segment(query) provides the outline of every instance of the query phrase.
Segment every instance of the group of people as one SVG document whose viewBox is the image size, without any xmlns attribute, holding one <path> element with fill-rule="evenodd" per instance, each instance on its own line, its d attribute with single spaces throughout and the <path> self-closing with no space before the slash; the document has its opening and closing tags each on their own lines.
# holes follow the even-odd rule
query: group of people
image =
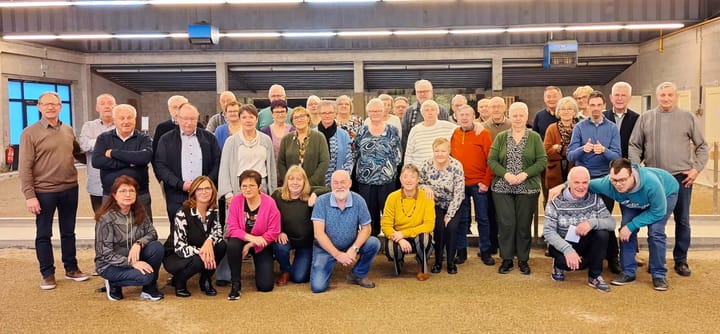
<svg viewBox="0 0 720 334">
<path fill-rule="evenodd" d="M 231 91 L 220 94 L 220 112 L 212 117 L 205 128 L 198 122 L 199 110 L 181 95 L 168 99 L 169 120 L 158 124 L 153 139 L 134 128 L 138 111 L 106 94 L 98 96 L 96 106 L 99 118 L 85 124 L 77 141 L 70 127 L 59 121 L 60 100 L 56 93 L 41 94 L 38 105 L 43 118 L 22 133 L 19 171 L 28 210 L 38 216 L 36 246 L 44 290 L 56 287 L 50 238 L 53 212 L 58 210 L 66 278 L 82 282 L 90 277 L 79 269 L 75 257 L 74 228 L 78 194 L 74 157 L 88 162 L 88 188 L 96 218 L 96 273 L 104 278 L 109 300 L 123 299 L 122 286 L 142 286 L 141 298 L 162 300 L 157 281 L 161 263 L 171 275 L 176 297 L 191 297 L 188 281 L 197 274 L 200 290 L 210 297 L 218 294 L 213 284 L 230 286 L 229 300 L 240 299 L 243 258 L 253 257 L 256 289 L 265 292 L 292 282 L 309 283 L 312 292 L 326 292 L 335 264 L 353 267 L 346 280 L 369 289 L 376 285 L 368 277 L 371 262 L 381 249 L 394 265 L 394 275 L 402 275 L 405 255 L 415 253 L 418 280 L 424 281 L 445 268 L 452 275 L 468 258 L 467 239 L 473 211 L 479 235 L 478 255 L 484 265 L 493 266 L 499 248 L 499 274 L 511 273 L 515 258 L 520 272 L 529 276 L 530 228 L 541 191 L 547 204 L 544 233 L 553 262 L 552 279 L 564 280 L 565 271 L 588 267 L 588 284 L 602 291 L 610 291 L 601 274 L 604 257 L 617 277 L 611 283 L 624 286 L 636 278 L 637 229 L 649 226 L 650 268 L 655 289 L 667 290 L 664 227 L 670 212 L 676 212 L 675 271 L 688 277 L 689 204 L 693 181 L 707 161 L 707 148 L 694 115 L 677 108 L 676 86 L 666 82 L 657 87 L 658 107 L 639 116 L 627 108 L 631 92 L 628 83 L 616 83 L 612 89 L 613 108 L 606 109 L 604 94 L 581 86 L 574 97 L 563 97 L 558 87 L 545 88 L 546 109 L 537 112 L 531 129 L 528 125 L 529 110 L 521 101 L 508 106 L 501 96 L 478 101 L 477 113 L 462 94 L 453 97 L 450 112 L 434 101 L 432 84 L 425 79 L 415 83 L 416 103 L 384 94 L 367 102 L 365 121 L 352 111 L 352 100 L 344 95 L 333 101 L 310 96 L 306 107 L 289 108 L 283 86 L 273 85 L 269 91 L 270 106 L 259 110 L 253 105 L 239 103 Z M 163 190 L 171 232 L 163 245 L 159 243 L 150 206 L 148 167 L 151 163 Z M 619 246 L 611 213 L 615 200 L 620 204 L 622 216 Z M 272 267 L 277 259 L 280 269 L 277 279 Z M 671 146 L 677 155 L 660 155 Z M 383 232 L 384 244 L 376 237 Z"/>
</svg>

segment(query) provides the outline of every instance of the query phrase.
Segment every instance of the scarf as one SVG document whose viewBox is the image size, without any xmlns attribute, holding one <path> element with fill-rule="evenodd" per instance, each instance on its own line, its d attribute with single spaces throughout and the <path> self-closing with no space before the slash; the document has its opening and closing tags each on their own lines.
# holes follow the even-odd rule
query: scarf
<svg viewBox="0 0 720 334">
<path fill-rule="evenodd" d="M 322 133 L 325 136 L 327 145 L 328 145 L 328 149 L 330 149 L 330 138 L 332 138 L 335 134 L 337 130 L 337 122 L 333 121 L 333 123 L 330 127 L 326 128 L 323 126 L 322 122 L 318 123 L 318 128 L 317 126 L 318 131 Z"/>
<path fill-rule="evenodd" d="M 562 122 L 558 121 L 557 124 L 561 139 L 561 143 L 560 143 L 563 147 L 567 147 L 571 141 L 572 133 L 575 123 L 574 119 L 572 123 L 570 126 L 565 126 Z"/>
</svg>

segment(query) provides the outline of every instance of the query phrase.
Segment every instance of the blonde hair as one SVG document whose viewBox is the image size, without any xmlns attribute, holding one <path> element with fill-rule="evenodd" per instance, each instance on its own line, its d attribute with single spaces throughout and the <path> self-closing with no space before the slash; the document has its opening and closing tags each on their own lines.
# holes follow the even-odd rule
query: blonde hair
<svg viewBox="0 0 720 334">
<path fill-rule="evenodd" d="M 286 173 L 284 177 L 284 181 L 283 185 L 281 189 L 281 198 L 286 201 L 292 200 L 289 189 L 288 184 L 289 179 L 291 176 L 300 175 L 303 179 L 304 185 L 302 190 L 300 200 L 307 202 L 310 196 L 311 190 L 308 177 L 303 168 L 298 165 L 292 165 Z"/>
<path fill-rule="evenodd" d="M 438 137 L 433 140 L 432 147 L 434 149 L 438 146 L 442 145 L 446 145 L 449 150 L 450 146 L 450 141 L 446 138 L 442 137 Z"/>
</svg>

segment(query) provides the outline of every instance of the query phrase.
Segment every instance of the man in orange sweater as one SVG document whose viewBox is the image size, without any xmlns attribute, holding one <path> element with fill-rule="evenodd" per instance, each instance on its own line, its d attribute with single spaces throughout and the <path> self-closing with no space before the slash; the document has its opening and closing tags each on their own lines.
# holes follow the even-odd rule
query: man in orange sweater
<svg viewBox="0 0 720 334">
<path fill-rule="evenodd" d="M 487 159 L 492 142 L 492 137 L 488 129 L 483 129 L 478 135 L 474 128 L 474 112 L 471 106 L 463 105 L 456 115 L 459 127 L 453 133 L 451 139 L 451 155 L 462 163 L 465 176 L 465 197 L 460 208 L 460 226 L 458 226 L 458 257 L 455 261 L 459 264 L 465 262 L 467 258 L 467 232 L 471 217 L 470 198 L 474 202 L 475 218 L 478 226 L 480 257 L 485 265 L 492 266 L 495 262 L 491 255 L 490 242 L 490 230 L 488 214 L 488 192 L 493 175 L 487 163 Z"/>
</svg>

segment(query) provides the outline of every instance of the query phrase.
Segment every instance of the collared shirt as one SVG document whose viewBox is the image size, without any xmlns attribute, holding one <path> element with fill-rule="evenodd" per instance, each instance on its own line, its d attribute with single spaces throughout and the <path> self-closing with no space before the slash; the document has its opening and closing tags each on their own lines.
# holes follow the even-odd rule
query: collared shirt
<svg viewBox="0 0 720 334">
<path fill-rule="evenodd" d="M 312 220 L 321 222 L 325 225 L 324 229 L 330 240 L 336 248 L 343 251 L 351 247 L 357 237 L 359 227 L 370 224 L 371 218 L 366 204 L 363 198 L 358 194 L 350 191 L 343 210 L 340 209 L 333 193 L 329 193 L 319 196 L 314 207 L 312 215 Z"/>
<path fill-rule="evenodd" d="M 116 127 L 115 131 L 117 136 L 124 142 L 128 140 L 128 139 L 134 135 L 134 131 L 129 134 L 128 136 L 124 137 L 120 134 L 119 130 Z"/>
<path fill-rule="evenodd" d="M 622 125 L 622 122 L 624 119 L 625 114 L 626 116 L 627 110 L 626 108 L 623 113 L 620 114 L 616 113 L 614 108 L 612 109 L 615 121 L 616 126 L 617 124 L 618 129 L 620 129 Z"/>
<path fill-rule="evenodd" d="M 100 178 L 100 171 L 92 166 L 92 155 L 97 137 L 102 133 L 116 128 L 112 122 L 107 125 L 103 123 L 101 119 L 96 119 L 87 122 L 83 125 L 79 139 L 80 148 L 87 154 L 87 190 L 90 195 L 97 196 L 103 196 L 101 179 Z"/>
<path fill-rule="evenodd" d="M 181 131 L 181 140 L 182 144 L 181 155 L 181 161 L 182 177 L 183 181 L 192 181 L 197 177 L 202 175 L 202 168 L 203 164 L 201 148 L 195 130 L 191 135 L 187 135 Z"/>
</svg>

